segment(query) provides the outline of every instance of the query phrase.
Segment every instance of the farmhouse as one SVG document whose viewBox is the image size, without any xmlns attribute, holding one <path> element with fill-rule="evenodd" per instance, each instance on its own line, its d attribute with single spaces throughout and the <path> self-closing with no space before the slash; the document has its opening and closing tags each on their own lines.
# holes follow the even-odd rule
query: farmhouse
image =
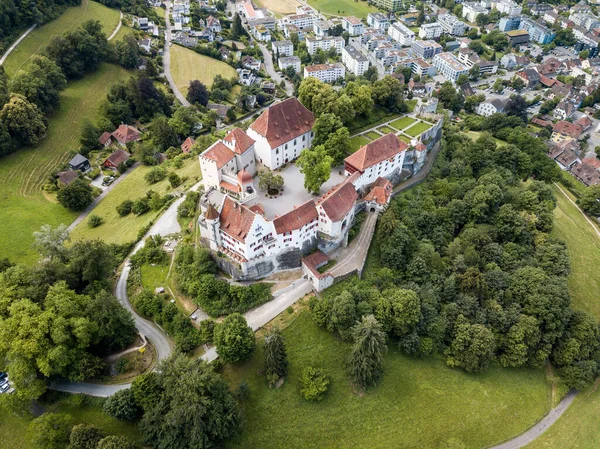
<svg viewBox="0 0 600 449">
<path fill-rule="evenodd" d="M 104 161 L 102 165 L 104 168 L 116 170 L 121 163 L 125 163 L 129 159 L 130 155 L 127 151 L 121 149 L 117 149 Z"/>
<path fill-rule="evenodd" d="M 140 140 L 140 135 L 139 131 L 135 128 L 129 125 L 122 124 L 110 135 L 116 142 L 122 146 L 126 146 L 128 143 L 138 141 Z"/>
</svg>

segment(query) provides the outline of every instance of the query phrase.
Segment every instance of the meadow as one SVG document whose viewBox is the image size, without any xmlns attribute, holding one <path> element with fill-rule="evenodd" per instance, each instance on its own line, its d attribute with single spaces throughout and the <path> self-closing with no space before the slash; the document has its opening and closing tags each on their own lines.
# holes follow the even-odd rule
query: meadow
<svg viewBox="0 0 600 449">
<path fill-rule="evenodd" d="M 377 8 L 368 4 L 367 1 L 359 0 L 308 0 L 307 2 L 309 5 L 325 15 L 340 16 L 355 16 L 359 18 L 365 18 L 371 12 L 378 12 Z"/>
<path fill-rule="evenodd" d="M 50 118 L 47 136 L 34 148 L 24 148 L 0 160 L 0 208 L 3 220 L 0 226 L 0 254 L 4 255 L 14 262 L 32 263 L 37 259 L 37 255 L 31 247 L 33 240 L 33 232 L 45 224 L 56 226 L 62 223 L 69 225 L 78 215 L 67 210 L 57 203 L 54 195 L 49 195 L 41 190 L 49 175 L 67 161 L 70 155 L 77 150 L 82 126 L 85 119 L 95 121 L 98 117 L 99 108 L 113 83 L 129 76 L 128 72 L 116 65 L 102 64 L 96 72 L 88 75 L 84 79 L 71 82 L 61 94 L 61 108 Z"/>
<path fill-rule="evenodd" d="M 296 7 L 301 5 L 297 0 L 256 0 L 257 6 L 266 8 L 271 11 L 277 15 L 292 14 L 296 12 Z"/>
<path fill-rule="evenodd" d="M 294 447 L 319 447 L 336 448 L 359 447 L 413 447 L 434 448 L 451 437 L 457 438 L 469 448 L 477 449 L 502 441 L 527 429 L 546 413 L 549 407 L 549 388 L 542 370 L 492 368 L 484 374 L 470 375 L 461 370 L 448 368 L 444 361 L 430 357 L 418 359 L 406 357 L 390 346 L 384 365 L 384 375 L 380 384 L 363 395 L 355 392 L 349 382 L 344 366 L 351 347 L 314 323 L 307 310 L 300 313 L 283 332 L 287 345 L 289 364 L 289 373 L 280 389 L 270 389 L 260 373 L 263 362 L 262 349 L 258 349 L 250 361 L 238 366 L 226 366 L 224 374 L 234 388 L 243 380 L 248 383 L 249 395 L 245 400 L 246 424 L 240 436 L 226 446 L 232 448 L 252 447 L 269 448 Z M 306 402 L 299 394 L 299 373 L 307 366 L 323 367 L 332 381 L 322 402 Z"/>
<path fill-rule="evenodd" d="M 74 29 L 81 25 L 84 22 L 91 19 L 100 21 L 103 27 L 103 30 L 108 37 L 115 30 L 118 25 L 120 15 L 118 10 L 109 8 L 99 3 L 89 0 L 83 0 L 81 5 L 67 8 L 66 11 L 54 20 L 44 25 L 33 30 L 13 51 L 7 58 L 3 65 L 8 75 L 11 76 L 21 69 L 34 54 L 39 53 L 49 44 L 53 37 Z"/>
<path fill-rule="evenodd" d="M 408 136 L 415 137 L 421 134 L 432 127 L 432 125 L 426 122 L 420 121 L 411 127 L 405 130 L 404 133 L 408 135 Z"/>
<path fill-rule="evenodd" d="M 227 64 L 210 57 L 199 54 L 189 49 L 174 44 L 170 49 L 171 61 L 171 72 L 175 83 L 181 92 L 186 93 L 191 80 L 198 80 L 210 88 L 214 78 L 218 73 L 227 79 L 237 78 L 237 73 L 234 68 Z"/>
</svg>

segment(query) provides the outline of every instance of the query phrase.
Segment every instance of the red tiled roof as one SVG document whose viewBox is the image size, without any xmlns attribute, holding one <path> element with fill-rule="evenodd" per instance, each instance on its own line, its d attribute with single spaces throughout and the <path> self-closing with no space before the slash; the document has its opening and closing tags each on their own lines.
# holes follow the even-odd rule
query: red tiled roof
<svg viewBox="0 0 600 449">
<path fill-rule="evenodd" d="M 105 132 L 100 136 L 99 141 L 101 145 L 105 145 L 108 140 L 112 137 L 110 133 L 109 132 Z"/>
<path fill-rule="evenodd" d="M 239 186 L 233 184 L 226 181 L 221 181 L 220 183 L 220 187 L 235 193 L 239 192 L 240 190 Z"/>
<path fill-rule="evenodd" d="M 251 206 L 250 205 L 250 210 L 254 212 L 263 216 L 264 216 L 265 212 L 264 208 L 262 204 L 255 204 Z"/>
<path fill-rule="evenodd" d="M 374 201 L 378 204 L 382 205 L 387 204 L 392 192 L 392 183 L 385 178 L 379 177 L 373 185 L 371 191 L 364 197 L 365 201 Z"/>
<path fill-rule="evenodd" d="M 318 268 L 324 265 L 329 261 L 329 257 L 320 251 L 317 251 L 307 256 L 302 258 L 302 261 L 310 270 L 317 278 L 321 278 L 322 276 L 327 275 L 324 273 L 319 273 Z"/>
<path fill-rule="evenodd" d="M 358 196 L 354 186 L 351 181 L 353 177 L 349 177 L 342 183 L 335 187 L 318 199 L 317 204 L 321 206 L 330 219 L 335 222 L 340 221 L 354 206 Z"/>
<path fill-rule="evenodd" d="M 122 124 L 111 134 L 118 142 L 122 144 L 126 144 L 130 142 L 136 141 L 140 139 L 140 135 L 137 129 L 129 125 Z"/>
<path fill-rule="evenodd" d="M 387 134 L 368 144 L 363 146 L 357 151 L 345 159 L 345 162 L 358 170 L 362 171 L 378 163 L 391 158 L 407 149 L 408 145 L 393 134 Z"/>
<path fill-rule="evenodd" d="M 582 127 L 580 125 L 572 123 L 565 121 L 558 121 L 554 126 L 553 130 L 554 132 L 568 136 L 574 139 L 578 139 L 581 135 L 583 131 Z"/>
<path fill-rule="evenodd" d="M 582 161 L 583 163 L 593 167 L 598 170 L 599 168 L 600 170 L 600 160 L 599 160 L 596 158 L 583 158 Z"/>
<path fill-rule="evenodd" d="M 194 145 L 195 141 L 192 137 L 189 137 L 182 143 L 181 148 L 183 152 L 184 153 L 188 153 L 190 152 L 193 145 Z"/>
<path fill-rule="evenodd" d="M 592 166 L 587 164 L 581 163 L 575 163 L 571 169 L 571 173 L 572 173 L 582 182 L 587 186 L 600 184 L 600 173 Z"/>
<path fill-rule="evenodd" d="M 245 240 L 255 218 L 256 214 L 248 208 L 240 204 L 226 196 L 220 213 L 220 229 L 233 238 L 243 243 Z"/>
<path fill-rule="evenodd" d="M 318 218 L 318 216 L 314 201 L 310 200 L 298 207 L 297 207 L 283 215 L 274 219 L 273 222 L 277 234 L 282 234 L 296 229 L 300 229 L 301 227 Z"/>
<path fill-rule="evenodd" d="M 255 121 L 249 126 L 260 135 L 266 138 L 270 146 L 274 148 L 302 135 L 311 130 L 314 123 L 314 115 L 294 97 L 270 107 Z"/>
<path fill-rule="evenodd" d="M 235 153 L 241 154 L 248 150 L 255 142 L 251 137 L 246 134 L 241 128 L 235 128 L 227 134 L 223 140 L 226 142 L 231 144 Z"/>
<path fill-rule="evenodd" d="M 243 169 L 237 173 L 237 178 L 238 180 L 241 184 L 250 183 L 254 180 L 253 179 L 249 172 L 244 169 Z"/>
<path fill-rule="evenodd" d="M 131 154 L 121 149 L 118 149 L 110 155 L 104 162 L 103 165 L 107 166 L 118 167 L 122 163 L 126 162 Z"/>
<path fill-rule="evenodd" d="M 219 218 L 219 213 L 213 205 L 209 203 L 209 204 L 205 213 L 205 218 L 209 220 L 213 220 Z"/>
<path fill-rule="evenodd" d="M 533 118 L 531 121 L 531 123 L 536 124 L 540 126 L 545 127 L 548 125 L 552 126 L 553 124 L 551 121 L 545 120 L 538 118 Z"/>
<path fill-rule="evenodd" d="M 575 121 L 574 123 L 580 125 L 583 129 L 584 130 L 588 128 L 593 124 L 592 120 L 588 117 L 586 116 L 582 116 L 582 117 Z"/>
<path fill-rule="evenodd" d="M 217 163 L 217 168 L 220 169 L 232 159 L 235 157 L 234 153 L 229 148 L 219 141 L 217 142 L 203 153 L 202 157 L 212 160 Z"/>
</svg>

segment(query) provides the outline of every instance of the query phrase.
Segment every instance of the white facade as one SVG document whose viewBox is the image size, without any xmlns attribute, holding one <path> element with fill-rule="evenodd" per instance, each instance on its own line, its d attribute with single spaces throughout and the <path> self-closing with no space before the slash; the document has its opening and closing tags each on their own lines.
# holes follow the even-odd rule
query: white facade
<svg viewBox="0 0 600 449">
<path fill-rule="evenodd" d="M 454 55 L 448 52 L 438 54 L 433 57 L 433 64 L 436 68 L 438 72 L 444 76 L 445 78 L 455 84 L 461 74 L 468 74 L 468 68 L 464 65 L 458 61 Z"/>
<path fill-rule="evenodd" d="M 372 27 L 376 29 L 387 30 L 390 25 L 388 18 L 382 13 L 377 12 L 375 13 L 369 13 L 367 17 L 367 24 Z"/>
<path fill-rule="evenodd" d="M 369 66 L 369 61 L 367 57 L 362 54 L 359 50 L 354 47 L 349 46 L 342 49 L 342 61 L 349 71 L 357 76 L 364 74 L 368 70 Z"/>
<path fill-rule="evenodd" d="M 499 12 L 504 13 L 511 17 L 514 17 L 520 15 L 522 11 L 522 7 L 513 1 L 511 0 L 503 0 L 496 3 L 495 7 Z"/>
<path fill-rule="evenodd" d="M 250 137 L 256 141 L 255 146 L 255 153 L 257 158 L 267 167 L 271 169 L 276 169 L 289 162 L 296 159 L 300 154 L 301 151 L 311 146 L 312 139 L 313 135 L 312 131 L 307 132 L 296 138 L 290 140 L 276 147 L 272 148 L 266 137 L 259 134 L 251 128 L 248 128 L 247 133 Z"/>
<path fill-rule="evenodd" d="M 399 43 L 403 46 L 410 46 L 414 41 L 416 36 L 414 32 L 400 22 L 396 22 L 389 27 L 388 33 L 391 38 Z"/>
<path fill-rule="evenodd" d="M 462 17 L 466 19 L 468 22 L 475 23 L 478 15 L 481 14 L 487 15 L 489 14 L 488 10 L 479 3 L 472 2 L 474 3 L 463 3 Z"/>
<path fill-rule="evenodd" d="M 283 19 L 283 23 L 293 24 L 294 25 L 301 29 L 312 29 L 315 21 L 319 19 L 315 15 L 311 14 L 298 14 L 294 15 L 287 16 Z"/>
<path fill-rule="evenodd" d="M 280 70 L 284 70 L 288 67 L 293 67 L 296 73 L 300 74 L 301 72 L 301 61 L 299 57 L 295 56 L 291 56 L 287 57 L 280 57 L 278 60 L 278 65 Z"/>
<path fill-rule="evenodd" d="M 332 37 L 316 38 L 307 36 L 305 40 L 306 42 L 308 53 L 312 56 L 320 47 L 323 51 L 327 51 L 331 48 L 335 48 L 337 53 L 341 53 L 342 49 L 345 47 L 345 43 L 344 39 L 340 36 Z"/>
<path fill-rule="evenodd" d="M 483 102 L 478 105 L 475 112 L 479 115 L 483 116 L 488 117 L 496 113 L 502 112 L 503 108 L 499 105 L 492 101 L 486 101 L 488 102 Z"/>
<path fill-rule="evenodd" d="M 439 24 L 441 25 L 445 33 L 456 36 L 463 36 L 465 33 L 465 24 L 452 15 L 447 13 L 439 16 L 438 19 Z"/>
<path fill-rule="evenodd" d="M 294 47 L 292 42 L 288 40 L 283 41 L 277 41 L 272 43 L 273 55 L 278 57 L 285 56 L 292 56 L 294 52 Z"/>
<path fill-rule="evenodd" d="M 443 29 L 441 25 L 437 22 L 432 23 L 422 24 L 419 30 L 419 37 L 423 39 L 435 39 L 441 36 Z"/>
<path fill-rule="evenodd" d="M 314 77 L 318 79 L 323 82 L 330 83 L 337 81 L 340 78 L 345 78 L 345 67 L 341 64 L 336 63 L 332 64 L 320 64 L 304 67 L 304 78 L 310 77 Z"/>
<path fill-rule="evenodd" d="M 352 36 L 361 36 L 364 32 L 364 24 L 356 17 L 351 16 L 342 18 L 342 26 L 344 30 L 348 32 Z"/>
</svg>

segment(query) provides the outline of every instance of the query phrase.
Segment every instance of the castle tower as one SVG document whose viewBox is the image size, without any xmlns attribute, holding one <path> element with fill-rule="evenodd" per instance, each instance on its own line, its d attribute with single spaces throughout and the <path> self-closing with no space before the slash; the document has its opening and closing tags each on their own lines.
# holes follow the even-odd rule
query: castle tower
<svg viewBox="0 0 600 449">
<path fill-rule="evenodd" d="M 206 226 L 209 233 L 208 238 L 210 242 L 210 248 L 215 251 L 221 244 L 219 231 L 220 225 L 220 216 L 218 211 L 210 202 L 204 215 L 206 222 Z"/>
</svg>

